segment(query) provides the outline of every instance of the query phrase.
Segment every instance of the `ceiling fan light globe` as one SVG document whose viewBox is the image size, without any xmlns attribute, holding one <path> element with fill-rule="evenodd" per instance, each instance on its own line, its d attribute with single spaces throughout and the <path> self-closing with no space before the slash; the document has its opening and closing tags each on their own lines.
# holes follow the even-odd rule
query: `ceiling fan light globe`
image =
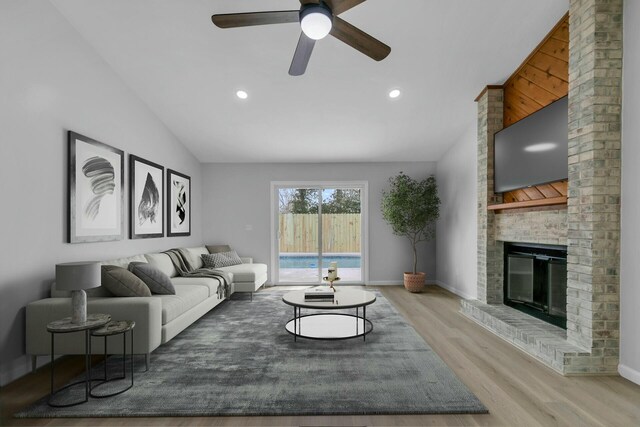
<svg viewBox="0 0 640 427">
<path fill-rule="evenodd" d="M 304 32 L 306 36 L 314 40 L 320 40 L 328 35 L 332 28 L 332 14 L 327 8 L 321 5 L 310 5 L 303 9 L 300 14 L 300 23 L 302 31 Z"/>
</svg>

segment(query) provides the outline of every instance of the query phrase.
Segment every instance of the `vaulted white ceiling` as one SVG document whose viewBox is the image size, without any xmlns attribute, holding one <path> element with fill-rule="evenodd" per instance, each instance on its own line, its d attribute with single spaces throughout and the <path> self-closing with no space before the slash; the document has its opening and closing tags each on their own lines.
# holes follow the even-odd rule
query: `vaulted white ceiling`
<svg viewBox="0 0 640 427">
<path fill-rule="evenodd" d="M 298 0 L 52 0 L 59 10 L 132 89 L 201 162 L 325 162 L 437 160 L 475 120 L 475 97 L 486 84 L 501 84 L 568 10 L 568 0 L 370 0 L 342 14 L 341 17 L 392 47 L 391 55 L 380 63 L 374 61 L 332 37 L 317 42 L 305 76 L 291 77 L 287 73 L 300 31 L 297 23 L 222 30 L 211 23 L 210 15 L 219 13 L 299 9 Z M 402 90 L 400 98 L 391 101 L 386 94 L 394 87 Z M 239 88 L 248 91 L 249 98 L 241 101 L 234 95 Z"/>
</svg>

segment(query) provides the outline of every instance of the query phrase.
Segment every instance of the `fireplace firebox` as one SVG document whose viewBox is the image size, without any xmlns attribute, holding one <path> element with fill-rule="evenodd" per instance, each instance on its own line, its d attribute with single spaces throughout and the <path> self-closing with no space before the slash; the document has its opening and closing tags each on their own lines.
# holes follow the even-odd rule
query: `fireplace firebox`
<svg viewBox="0 0 640 427">
<path fill-rule="evenodd" d="M 567 260 L 567 251 L 566 246 L 545 245 L 514 243 L 505 243 L 504 252 L 504 304 L 543 320 L 566 329 Z"/>
</svg>

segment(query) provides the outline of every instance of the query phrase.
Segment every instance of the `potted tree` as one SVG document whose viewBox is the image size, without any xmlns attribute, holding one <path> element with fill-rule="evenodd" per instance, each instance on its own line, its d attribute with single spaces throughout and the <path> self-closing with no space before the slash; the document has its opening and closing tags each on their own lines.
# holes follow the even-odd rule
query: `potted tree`
<svg viewBox="0 0 640 427">
<path fill-rule="evenodd" d="M 411 243 L 413 251 L 413 271 L 404 273 L 404 287 L 411 292 L 421 292 L 425 282 L 425 272 L 417 272 L 418 246 L 420 242 L 431 240 L 435 234 L 435 222 L 439 216 L 440 200 L 438 196 L 436 179 L 433 175 L 421 181 L 415 180 L 401 172 L 397 176 L 389 178 L 390 190 L 383 190 L 381 207 L 383 218 L 391 225 L 394 234 L 408 238 Z"/>
</svg>

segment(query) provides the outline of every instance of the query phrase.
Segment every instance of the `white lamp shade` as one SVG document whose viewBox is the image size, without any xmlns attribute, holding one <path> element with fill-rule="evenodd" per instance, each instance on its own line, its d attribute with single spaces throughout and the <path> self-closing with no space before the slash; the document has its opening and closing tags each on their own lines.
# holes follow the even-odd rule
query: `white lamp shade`
<svg viewBox="0 0 640 427">
<path fill-rule="evenodd" d="M 80 290 L 94 288 L 101 285 L 101 270 L 99 262 L 79 262 L 56 264 L 56 288 L 59 290 Z"/>
<path fill-rule="evenodd" d="M 301 28 L 306 36 L 314 40 L 320 40 L 328 35 L 332 28 L 332 23 L 331 12 L 321 6 L 313 5 L 303 12 L 300 22 Z"/>
</svg>

